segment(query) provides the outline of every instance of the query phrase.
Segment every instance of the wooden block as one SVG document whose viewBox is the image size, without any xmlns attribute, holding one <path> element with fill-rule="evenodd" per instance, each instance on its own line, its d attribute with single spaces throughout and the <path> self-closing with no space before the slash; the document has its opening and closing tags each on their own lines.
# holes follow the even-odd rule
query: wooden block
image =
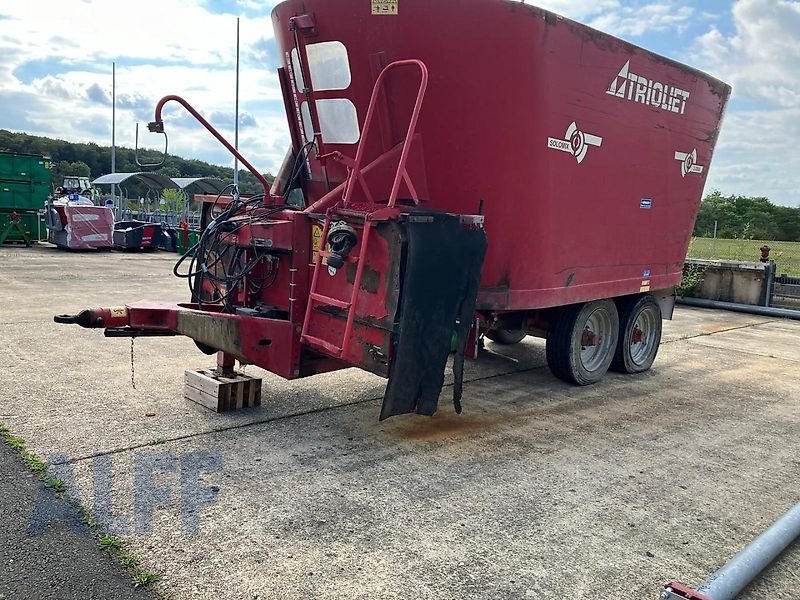
<svg viewBox="0 0 800 600">
<path fill-rule="evenodd" d="M 250 377 L 241 373 L 237 373 L 230 377 L 217 376 L 213 370 L 201 370 L 197 371 L 185 371 L 185 378 L 184 397 L 216 412 L 225 412 L 258 406 L 261 404 L 261 379 Z"/>
</svg>

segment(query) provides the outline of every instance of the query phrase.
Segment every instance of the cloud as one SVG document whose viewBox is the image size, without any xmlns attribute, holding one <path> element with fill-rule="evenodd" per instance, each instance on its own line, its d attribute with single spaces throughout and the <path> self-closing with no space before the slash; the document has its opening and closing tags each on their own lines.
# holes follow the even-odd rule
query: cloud
<svg viewBox="0 0 800 600">
<path fill-rule="evenodd" d="M 687 60 L 731 84 L 733 88 L 731 107 L 722 128 L 717 156 L 710 172 L 709 189 L 716 188 L 729 193 L 764 195 L 779 203 L 797 205 L 800 200 L 800 158 L 795 149 L 800 130 L 800 10 L 800 2 L 784 0 L 738 0 L 732 8 L 733 30 L 728 35 L 713 26 L 696 40 L 689 53 Z"/>
<path fill-rule="evenodd" d="M 244 58 L 250 62 L 264 65 L 264 67 L 274 71 L 281 66 L 281 62 L 275 42 L 273 38 L 262 37 L 242 51 Z"/>
<path fill-rule="evenodd" d="M 241 148 L 263 170 L 276 170 L 290 142 L 275 69 L 279 59 L 272 34 L 270 11 L 274 2 L 223 0 L 209 0 L 206 7 L 192 0 L 142 0 L 121 21 L 116 3 L 99 0 L 48 2 L 45 10 L 40 3 L 6 2 L 1 0 L 4 19 L 0 28 L 0 127 L 42 135 L 54 135 L 74 141 L 110 144 L 111 98 L 111 62 L 116 62 L 117 144 L 134 146 L 135 123 L 151 122 L 157 99 L 169 94 L 182 95 L 204 114 L 211 115 L 223 134 L 233 139 L 234 85 L 236 14 L 243 15 L 240 27 L 242 54 L 240 107 Z M 170 147 L 172 153 L 230 164 L 232 160 L 223 149 L 217 153 L 217 143 L 176 105 L 174 115 L 185 115 L 171 124 Z M 142 141 L 153 140 L 144 130 Z M 73 34 L 80 23 L 80 35 Z"/>
<path fill-rule="evenodd" d="M 711 170 L 708 188 L 730 193 L 753 196 L 766 196 L 774 201 L 797 206 L 800 199 L 796 191 L 800 186 L 800 160 L 797 156 L 795 140 L 800 136 L 800 107 L 772 110 L 746 110 L 729 113 L 722 129 L 717 152 Z"/>
<path fill-rule="evenodd" d="M 674 31 L 680 31 L 688 26 L 695 11 L 691 6 L 679 5 L 669 2 L 648 4 L 620 7 L 615 10 L 602 15 L 592 20 L 589 24 L 593 27 L 620 37 L 630 36 L 639 37 L 651 32 Z"/>
<path fill-rule="evenodd" d="M 639 0 L 624 3 L 619 0 L 540 0 L 532 3 L 540 7 L 586 23 L 593 27 L 617 36 L 641 37 L 647 33 L 654 32 L 681 30 L 688 26 L 695 12 L 694 8 L 687 3 L 680 3 L 673 0 L 663 0 L 650 2 Z"/>
<path fill-rule="evenodd" d="M 738 0 L 733 9 L 735 32 L 727 36 L 714 27 L 698 38 L 693 50 L 696 57 L 702 64 L 733 84 L 739 97 L 786 107 L 796 106 L 800 101 L 800 88 L 797 83 L 800 73 L 800 2 L 783 0 Z"/>
<path fill-rule="evenodd" d="M 541 0 L 530 3 L 539 7 L 562 15 L 572 19 L 583 19 L 609 11 L 619 9 L 621 3 L 617 0 Z"/>
<path fill-rule="evenodd" d="M 111 106 L 112 103 L 111 98 L 102 88 L 99 84 L 95 83 L 86 88 L 86 95 L 91 102 L 107 106 Z"/>
</svg>

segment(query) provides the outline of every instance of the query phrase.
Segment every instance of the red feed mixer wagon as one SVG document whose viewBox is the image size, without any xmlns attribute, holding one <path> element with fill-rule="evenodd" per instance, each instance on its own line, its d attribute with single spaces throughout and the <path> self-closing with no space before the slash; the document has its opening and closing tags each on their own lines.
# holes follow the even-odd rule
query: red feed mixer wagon
<svg viewBox="0 0 800 600">
<path fill-rule="evenodd" d="M 515 343 L 527 334 L 546 337 L 548 365 L 557 377 L 581 385 L 598 382 L 609 368 L 632 374 L 650 369 L 660 344 L 662 317 L 670 319 L 689 241 L 731 87 L 708 75 L 539 8 L 509 0 L 288 0 L 275 7 L 272 17 L 282 65 L 278 72 L 293 144 L 272 187 L 182 97 L 168 96 L 159 103 L 150 131 L 164 133 L 162 106 L 176 100 L 193 114 L 263 182 L 263 196 L 219 198 L 213 205 L 192 258 L 184 257 L 175 272 L 189 280 L 192 299 L 183 305 L 144 302 L 56 317 L 56 321 L 106 329 L 106 336 L 186 335 L 226 367 L 239 359 L 291 380 L 354 365 L 389 378 L 381 418 L 412 412 L 430 415 L 436 411 L 454 331 L 456 339 L 454 402 L 459 412 L 463 356 L 475 356 L 480 335 L 502 343 Z"/>
</svg>

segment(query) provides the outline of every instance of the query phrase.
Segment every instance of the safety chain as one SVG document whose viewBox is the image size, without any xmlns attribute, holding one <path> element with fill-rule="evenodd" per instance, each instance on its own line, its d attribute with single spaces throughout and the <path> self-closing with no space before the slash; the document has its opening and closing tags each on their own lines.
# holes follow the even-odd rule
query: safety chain
<svg viewBox="0 0 800 600">
<path fill-rule="evenodd" d="M 131 369 L 131 384 L 133 389 L 136 390 L 135 378 L 134 355 L 134 342 L 135 338 L 131 337 L 130 357 Z"/>
</svg>

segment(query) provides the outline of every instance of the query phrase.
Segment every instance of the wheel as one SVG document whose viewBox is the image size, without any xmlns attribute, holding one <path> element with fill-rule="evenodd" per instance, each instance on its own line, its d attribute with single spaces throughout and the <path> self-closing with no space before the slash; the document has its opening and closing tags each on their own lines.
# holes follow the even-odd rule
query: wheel
<svg viewBox="0 0 800 600">
<path fill-rule="evenodd" d="M 546 351 L 548 365 L 555 376 L 565 381 L 579 385 L 590 385 L 600 381 L 609 368 L 614 357 L 619 331 L 619 317 L 615 303 L 610 300 L 601 300 L 560 308 L 550 324 L 547 336 Z"/>
<path fill-rule="evenodd" d="M 648 294 L 640 297 L 636 297 L 620 301 L 618 308 L 620 316 L 619 321 L 619 338 L 611 368 L 616 371 L 629 374 L 640 373 L 650 369 L 655 359 L 659 349 L 662 332 L 662 314 L 659 306 L 652 296 Z"/>
<path fill-rule="evenodd" d="M 521 329 L 494 329 L 486 332 L 486 337 L 496 343 L 503 345 L 512 345 L 521 342 L 526 336 L 525 332 Z"/>
</svg>

